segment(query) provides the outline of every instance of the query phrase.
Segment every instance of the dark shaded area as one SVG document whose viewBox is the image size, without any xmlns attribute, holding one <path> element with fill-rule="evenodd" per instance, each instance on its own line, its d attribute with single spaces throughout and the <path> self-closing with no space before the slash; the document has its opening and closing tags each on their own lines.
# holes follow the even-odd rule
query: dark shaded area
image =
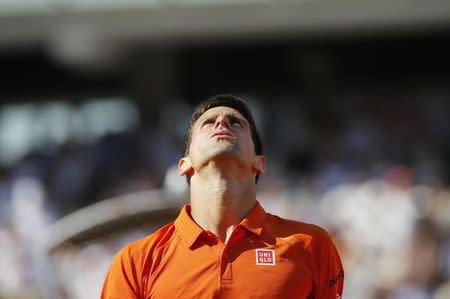
<svg viewBox="0 0 450 299">
<path fill-rule="evenodd" d="M 156 106 L 143 103 L 150 100 L 157 103 L 167 96 L 181 96 L 193 102 L 221 91 L 255 91 L 263 96 L 291 90 L 300 91 L 320 98 L 347 89 L 372 89 L 380 87 L 392 89 L 409 88 L 414 89 L 415 85 L 430 82 L 448 82 L 450 67 L 450 30 L 442 30 L 437 32 L 365 37 L 357 36 L 299 39 L 280 39 L 269 41 L 203 44 L 199 45 L 183 45 L 177 48 L 157 49 L 143 45 L 129 50 L 129 59 L 119 68 L 95 72 L 64 66 L 54 60 L 39 46 L 21 51 L 4 51 L 0 53 L 0 63 L 2 70 L 0 77 L 2 83 L 0 102 L 6 102 L 24 99 L 38 100 L 50 97 L 63 97 L 73 101 L 80 100 L 83 96 L 124 94 L 133 97 L 144 109 L 144 115 L 155 116 L 150 110 Z M 169 81 L 169 85 L 162 88 L 159 83 L 164 80 Z M 159 63 L 161 56 L 173 63 Z M 166 80 L 171 76 L 176 76 L 177 80 Z"/>
</svg>

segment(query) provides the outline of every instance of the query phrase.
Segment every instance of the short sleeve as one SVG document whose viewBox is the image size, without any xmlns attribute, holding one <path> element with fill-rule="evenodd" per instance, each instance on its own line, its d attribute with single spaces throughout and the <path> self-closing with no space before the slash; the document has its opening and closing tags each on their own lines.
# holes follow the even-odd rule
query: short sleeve
<svg viewBox="0 0 450 299">
<path fill-rule="evenodd" d="M 140 298 L 139 285 L 137 271 L 129 250 L 126 246 L 116 255 L 109 269 L 105 279 L 100 297 L 100 299 L 120 299 L 118 298 L 136 299 Z"/>
<path fill-rule="evenodd" d="M 332 240 L 328 234 L 325 231 L 321 239 L 318 243 L 318 247 L 316 252 L 317 270 L 317 285 L 314 298 L 321 299 L 338 299 L 342 298 L 344 279 L 344 271 L 340 257 Z"/>
</svg>

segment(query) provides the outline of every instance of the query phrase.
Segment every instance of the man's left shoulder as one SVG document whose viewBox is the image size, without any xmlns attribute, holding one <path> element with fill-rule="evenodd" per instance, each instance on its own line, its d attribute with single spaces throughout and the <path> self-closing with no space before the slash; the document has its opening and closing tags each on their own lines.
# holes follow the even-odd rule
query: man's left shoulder
<svg viewBox="0 0 450 299">
<path fill-rule="evenodd" d="M 280 236 L 284 236 L 286 237 L 290 236 L 303 241 L 310 242 L 314 241 L 327 242 L 331 241 L 330 237 L 327 231 L 323 228 L 317 225 L 309 223 L 288 219 L 277 216 L 276 215 L 268 214 L 268 223 L 271 228 L 272 232 Z"/>
</svg>

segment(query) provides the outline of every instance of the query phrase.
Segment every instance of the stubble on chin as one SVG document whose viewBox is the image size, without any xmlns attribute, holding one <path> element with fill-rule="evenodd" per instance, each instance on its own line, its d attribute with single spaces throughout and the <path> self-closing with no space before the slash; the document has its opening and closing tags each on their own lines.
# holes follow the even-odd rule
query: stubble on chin
<svg viewBox="0 0 450 299">
<path fill-rule="evenodd" d="M 206 156 L 210 157 L 211 158 L 223 156 L 233 156 L 238 155 L 240 150 L 238 144 L 233 143 L 223 140 L 219 140 L 218 143 L 206 148 L 205 150 Z"/>
</svg>

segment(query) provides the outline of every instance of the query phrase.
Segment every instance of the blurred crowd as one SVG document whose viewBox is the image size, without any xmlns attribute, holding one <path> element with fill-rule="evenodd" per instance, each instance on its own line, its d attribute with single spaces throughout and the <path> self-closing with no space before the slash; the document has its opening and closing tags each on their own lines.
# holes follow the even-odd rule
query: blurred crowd
<svg viewBox="0 0 450 299">
<path fill-rule="evenodd" d="M 312 100 L 297 94 L 285 94 L 266 99 L 247 98 L 254 111 L 262 136 L 267 163 L 267 171 L 258 184 L 259 199 L 269 212 L 290 218 L 322 225 L 332 234 L 342 258 L 346 274 L 344 299 L 450 299 L 450 120 L 450 91 L 432 89 L 412 94 L 379 91 L 375 94 L 342 94 L 333 98 Z M 150 124 L 143 122 L 133 130 L 107 135 L 88 143 L 73 139 L 51 150 L 29 153 L 12 166 L 0 168 L 0 269 L 7 269 L 0 272 L 0 298 L 96 298 L 108 266 L 117 249 L 125 243 L 144 235 L 141 230 L 106 241 L 80 245 L 67 245 L 54 254 L 58 257 L 56 261 L 49 259 L 45 247 L 47 227 L 56 220 L 85 206 L 110 197 L 148 189 L 177 189 L 177 195 L 187 188 L 185 181 L 178 178 L 174 167 L 181 155 L 183 133 L 192 109 L 186 101 L 166 102 L 158 121 Z M 60 285 L 55 287 L 55 274 Z"/>
</svg>

